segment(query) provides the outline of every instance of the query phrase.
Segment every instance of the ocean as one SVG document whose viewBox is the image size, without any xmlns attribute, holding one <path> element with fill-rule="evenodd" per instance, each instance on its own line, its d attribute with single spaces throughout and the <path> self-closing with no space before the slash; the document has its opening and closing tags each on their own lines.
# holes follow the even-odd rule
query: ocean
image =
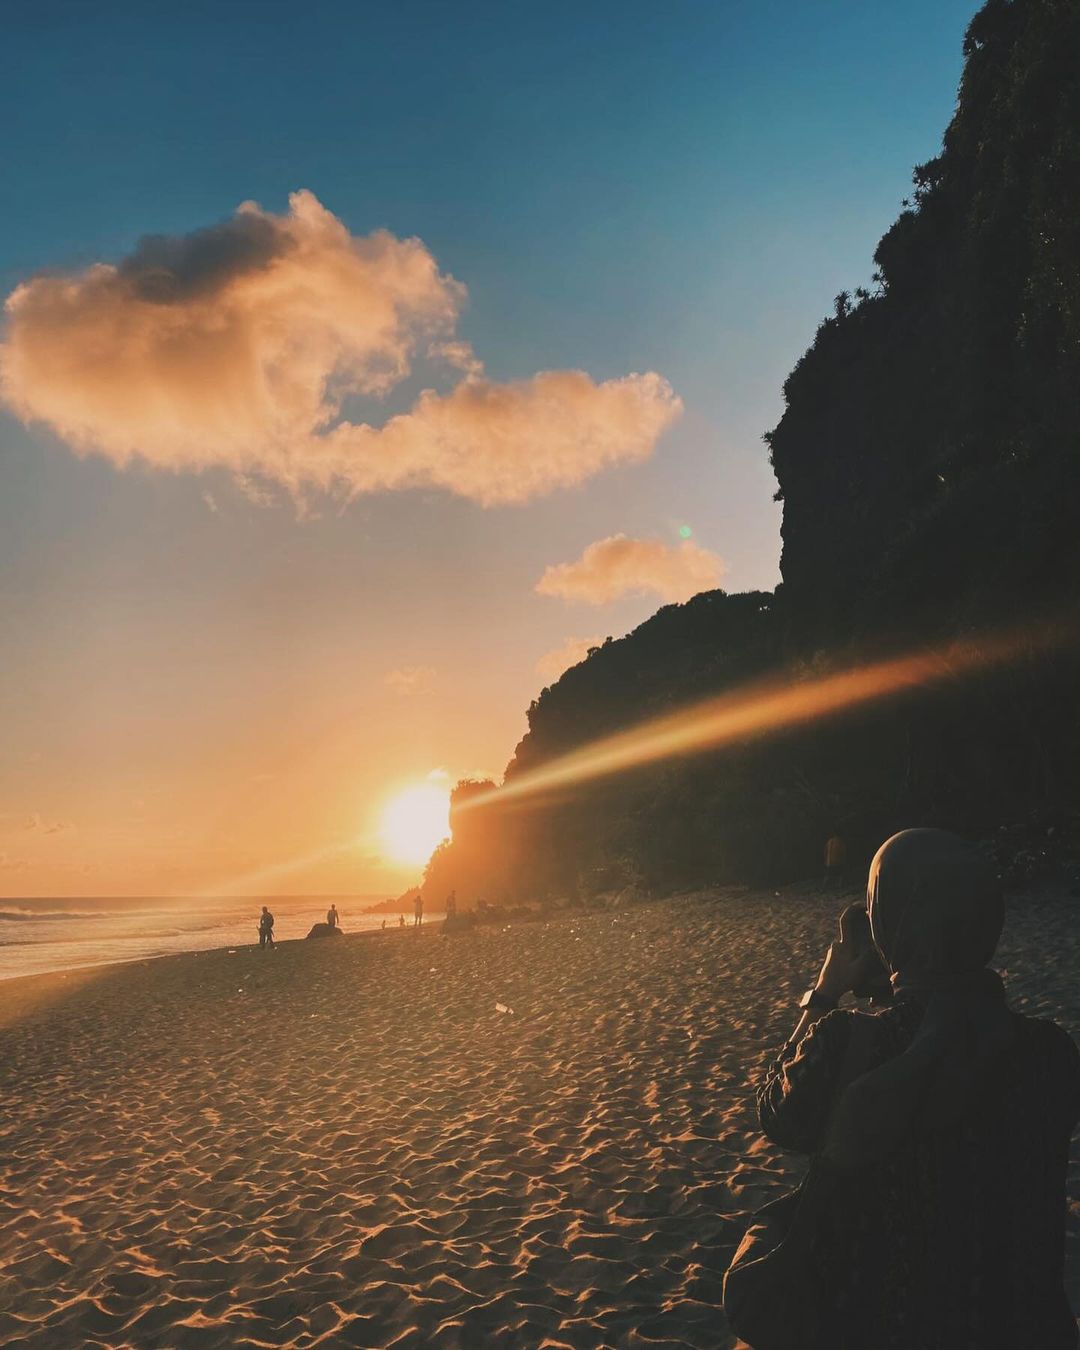
<svg viewBox="0 0 1080 1350">
<path fill-rule="evenodd" d="M 195 951 L 257 943 L 257 923 L 262 903 L 268 904 L 275 917 L 274 940 L 303 938 L 315 922 L 324 921 L 331 901 L 337 904 L 342 927 L 346 932 L 380 927 L 384 918 L 396 924 L 398 915 L 366 914 L 362 910 L 387 898 L 381 895 L 350 896 L 230 897 L 167 898 L 145 897 L 58 899 L 0 899 L 0 979 Z"/>
</svg>

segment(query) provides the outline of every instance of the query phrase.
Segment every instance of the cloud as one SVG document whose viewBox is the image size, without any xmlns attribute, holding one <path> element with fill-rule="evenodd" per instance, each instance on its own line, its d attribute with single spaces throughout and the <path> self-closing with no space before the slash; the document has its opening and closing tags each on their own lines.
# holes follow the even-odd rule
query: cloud
<svg viewBox="0 0 1080 1350">
<path fill-rule="evenodd" d="M 70 828 L 68 823 L 61 821 L 45 821 L 39 813 L 35 812 L 28 819 L 25 824 L 25 830 L 47 834 L 60 833 Z"/>
<path fill-rule="evenodd" d="M 544 654 L 536 663 L 536 670 L 548 683 L 553 683 L 567 670 L 585 660 L 590 649 L 602 645 L 603 639 L 599 637 L 581 638 L 569 637 L 558 647 Z"/>
<path fill-rule="evenodd" d="M 659 538 L 635 539 L 619 534 L 591 543 L 577 561 L 548 567 L 535 588 L 538 593 L 596 605 L 604 604 L 629 594 L 654 594 L 667 601 L 682 601 L 699 592 L 717 586 L 726 570 L 723 559 L 687 539 L 672 547 Z"/>
<path fill-rule="evenodd" d="M 381 490 L 434 485 L 487 505 L 520 501 L 585 479 L 612 463 L 645 459 L 682 407 L 666 380 L 652 372 L 597 383 L 581 371 L 544 372 L 506 385 L 493 382 L 455 328 L 467 294 L 418 239 L 400 239 L 384 230 L 357 238 L 307 190 L 292 194 L 287 214 L 275 215 L 247 202 L 232 219 L 182 237 L 147 237 L 118 265 L 98 264 L 76 274 L 39 276 L 18 286 L 6 300 L 6 334 L 0 349 L 0 396 L 22 420 L 47 424 L 79 454 L 99 452 L 121 467 L 136 459 L 173 471 L 228 469 L 255 500 L 273 483 L 297 497 L 319 489 L 348 497 Z M 438 363 L 458 381 L 446 394 L 426 389 L 410 410 L 378 426 L 342 419 L 345 400 L 352 395 L 382 397 L 409 375 L 418 356 Z"/>
<path fill-rule="evenodd" d="M 400 696 L 409 696 L 429 687 L 436 677 L 436 672 L 433 668 L 418 666 L 416 667 L 404 667 L 387 672 L 383 679 L 384 684 Z"/>
<path fill-rule="evenodd" d="M 487 506 L 522 502 L 556 488 L 575 485 L 613 463 L 646 459 L 680 407 L 666 381 L 656 374 L 633 375 L 596 384 L 583 371 L 543 372 L 527 380 L 504 384 L 468 378 L 445 397 L 425 390 L 412 410 L 378 428 L 345 424 L 335 429 L 320 445 L 322 462 L 308 471 L 326 486 L 347 482 L 353 495 L 382 489 L 427 485 L 442 487 Z"/>
<path fill-rule="evenodd" d="M 234 476 L 234 482 L 241 494 L 249 500 L 254 506 L 265 507 L 273 505 L 276 500 L 275 494 L 262 483 L 245 473 L 237 472 Z"/>
</svg>

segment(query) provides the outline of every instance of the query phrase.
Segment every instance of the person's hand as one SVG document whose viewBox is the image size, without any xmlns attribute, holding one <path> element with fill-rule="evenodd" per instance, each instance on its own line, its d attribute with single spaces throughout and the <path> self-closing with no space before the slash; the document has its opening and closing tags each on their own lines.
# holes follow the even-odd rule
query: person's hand
<svg viewBox="0 0 1080 1350">
<path fill-rule="evenodd" d="M 843 995 L 853 990 L 868 973 L 874 954 L 863 948 L 856 948 L 837 940 L 830 945 L 815 984 L 816 989 L 834 1002 L 839 1002 Z"/>
</svg>

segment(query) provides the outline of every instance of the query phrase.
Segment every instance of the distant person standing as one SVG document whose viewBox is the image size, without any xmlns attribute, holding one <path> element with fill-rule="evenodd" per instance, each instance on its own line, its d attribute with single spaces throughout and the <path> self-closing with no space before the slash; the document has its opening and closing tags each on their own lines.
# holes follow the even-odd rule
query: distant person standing
<svg viewBox="0 0 1080 1350">
<path fill-rule="evenodd" d="M 842 837 L 833 833 L 826 842 L 824 853 L 824 871 L 823 888 L 827 890 L 839 890 L 843 888 L 845 876 L 846 856 L 846 844 Z"/>
<path fill-rule="evenodd" d="M 457 905 L 456 890 L 452 890 L 445 903 L 445 912 L 446 920 L 452 923 L 457 918 Z"/>
<path fill-rule="evenodd" d="M 424 909 L 422 894 L 418 889 L 414 902 L 414 928 L 419 928 L 422 924 Z"/>
<path fill-rule="evenodd" d="M 258 927 L 260 948 L 268 947 L 273 948 L 275 944 L 273 936 L 274 922 L 274 917 L 266 905 L 263 904 Z"/>
<path fill-rule="evenodd" d="M 326 923 L 332 929 L 336 929 L 339 925 L 339 914 L 335 903 L 332 903 L 330 908 L 327 913 Z"/>
<path fill-rule="evenodd" d="M 399 927 L 403 929 L 406 927 L 406 920 L 404 914 L 399 914 Z"/>
</svg>

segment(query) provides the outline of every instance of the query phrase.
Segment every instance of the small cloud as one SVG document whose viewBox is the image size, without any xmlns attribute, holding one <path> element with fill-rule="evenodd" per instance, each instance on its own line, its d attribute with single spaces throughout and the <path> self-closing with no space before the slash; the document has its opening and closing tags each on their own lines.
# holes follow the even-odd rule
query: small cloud
<svg viewBox="0 0 1080 1350">
<path fill-rule="evenodd" d="M 445 361 L 453 367 L 472 377 L 481 377 L 484 373 L 484 365 L 476 356 L 470 344 L 463 340 L 449 340 L 431 345 L 429 352 L 431 356 Z"/>
<path fill-rule="evenodd" d="M 564 643 L 542 656 L 536 664 L 537 671 L 547 682 L 552 683 L 556 680 L 567 670 L 585 660 L 590 650 L 603 644 L 603 639 L 599 637 L 579 638 L 570 636 Z"/>
<path fill-rule="evenodd" d="M 25 826 L 25 830 L 46 834 L 60 833 L 72 827 L 67 822 L 59 821 L 45 821 L 39 813 L 35 812 L 28 819 Z"/>
<path fill-rule="evenodd" d="M 16 871 L 25 869 L 29 864 L 28 860 L 24 858 L 15 858 L 4 851 L 0 851 L 0 870 L 9 870 Z"/>
<path fill-rule="evenodd" d="M 672 547 L 659 538 L 637 539 L 620 534 L 591 543 L 577 561 L 548 567 L 535 588 L 538 593 L 598 606 L 630 594 L 654 594 L 669 602 L 682 601 L 701 591 L 716 588 L 726 571 L 726 565 L 718 555 L 687 539 Z"/>
<path fill-rule="evenodd" d="M 204 490 L 201 495 L 204 503 L 209 511 L 215 515 L 220 514 L 220 509 L 216 500 L 212 493 L 208 490 Z"/>
<path fill-rule="evenodd" d="M 234 475 L 234 480 L 238 489 L 247 500 L 257 507 L 266 508 L 277 504 L 277 498 L 272 490 L 247 473 L 239 472 Z"/>
<path fill-rule="evenodd" d="M 383 677 L 384 684 L 399 696 L 405 697 L 410 696 L 430 687 L 438 673 L 431 667 L 415 666 L 401 668 L 389 671 Z"/>
</svg>

